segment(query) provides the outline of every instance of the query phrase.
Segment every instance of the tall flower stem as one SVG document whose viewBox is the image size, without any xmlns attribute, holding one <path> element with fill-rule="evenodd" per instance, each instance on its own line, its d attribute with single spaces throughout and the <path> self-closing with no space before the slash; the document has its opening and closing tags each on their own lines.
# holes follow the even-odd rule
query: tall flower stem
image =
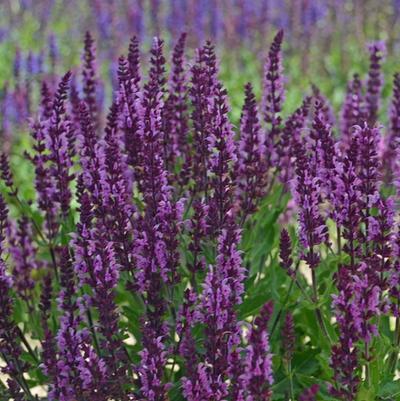
<svg viewBox="0 0 400 401">
<path fill-rule="evenodd" d="M 341 247 L 342 249 L 341 240 L 341 231 L 339 226 L 337 226 L 337 239 L 338 255 L 340 258 L 341 254 Z"/>
<path fill-rule="evenodd" d="M 49 249 L 52 262 L 52 264 L 55 276 L 57 283 L 59 283 L 59 278 L 57 265 L 54 248 L 52 244 L 53 243 L 49 243 Z"/>
<path fill-rule="evenodd" d="M 314 303 L 316 307 L 315 312 L 316 310 L 316 315 L 318 323 L 323 333 L 332 345 L 333 342 L 328 332 L 324 321 L 323 316 L 321 309 L 318 304 L 319 304 L 319 299 L 317 287 L 317 281 L 315 271 L 316 270 L 312 269 L 312 284 Z"/>
<path fill-rule="evenodd" d="M 365 360 L 366 358 L 365 369 L 366 381 L 369 388 L 371 385 L 371 375 L 369 361 L 369 347 L 367 342 L 365 342 Z"/>
<path fill-rule="evenodd" d="M 388 362 L 389 369 L 389 373 L 393 375 L 395 372 L 398 359 L 399 348 L 400 344 L 400 317 L 396 317 L 395 325 L 394 338 L 394 345 L 393 343 L 394 349 L 389 358 L 389 364 Z"/>
<path fill-rule="evenodd" d="M 295 400 L 294 396 L 293 379 L 293 374 L 291 360 L 290 358 L 288 361 L 288 367 L 287 365 L 289 380 L 289 384 L 290 400 L 293 401 Z"/>
<path fill-rule="evenodd" d="M 51 240 L 46 239 L 42 231 L 36 222 L 32 215 L 28 217 L 32 223 L 33 228 L 34 228 L 38 235 L 44 243 L 46 243 L 49 249 L 50 254 L 56 281 L 59 282 L 59 278 L 56 260 L 55 254 L 54 247 L 51 241 Z M 11 194 L 12 198 L 14 198 L 22 214 L 25 215 L 25 211 L 27 208 L 27 205 L 24 205 L 23 201 L 18 196 L 17 192 L 15 192 Z M 29 208 L 28 208 L 29 211 L 31 209 Z"/>
<path fill-rule="evenodd" d="M 282 315 L 283 311 L 285 308 L 291 294 L 295 280 L 292 280 L 290 284 L 284 301 L 275 319 L 272 327 L 270 332 L 270 336 L 272 339 L 273 334 Z"/>
<path fill-rule="evenodd" d="M 22 342 L 25 346 L 29 354 L 30 354 L 32 358 L 35 362 L 37 365 L 39 362 L 39 361 L 36 354 L 34 352 L 28 341 L 22 331 L 18 326 L 17 328 L 18 334 Z"/>
<path fill-rule="evenodd" d="M 30 390 L 30 388 L 23 374 L 23 372 L 18 359 L 14 359 L 16 360 L 12 362 L 14 363 L 17 369 L 19 377 L 14 379 L 17 381 L 21 388 L 28 398 L 28 400 L 35 401 L 35 399 L 32 394 Z M 8 364 L 10 362 L 6 355 L 2 353 L 1 355 L 4 361 Z"/>
</svg>

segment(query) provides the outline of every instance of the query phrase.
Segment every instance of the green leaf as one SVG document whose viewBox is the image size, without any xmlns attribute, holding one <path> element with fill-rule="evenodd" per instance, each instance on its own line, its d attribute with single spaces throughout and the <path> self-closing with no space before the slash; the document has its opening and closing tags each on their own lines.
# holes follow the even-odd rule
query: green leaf
<svg viewBox="0 0 400 401">
<path fill-rule="evenodd" d="M 400 380 L 395 380 L 397 381 L 391 381 L 386 383 L 382 385 L 381 386 L 377 394 L 380 398 L 384 400 L 386 399 L 388 400 L 394 397 L 398 397 L 396 399 L 400 399 Z"/>
<path fill-rule="evenodd" d="M 362 386 L 359 391 L 357 395 L 356 401 L 371 401 L 376 399 L 376 393 L 374 388 L 372 387 L 370 387 Z"/>
</svg>

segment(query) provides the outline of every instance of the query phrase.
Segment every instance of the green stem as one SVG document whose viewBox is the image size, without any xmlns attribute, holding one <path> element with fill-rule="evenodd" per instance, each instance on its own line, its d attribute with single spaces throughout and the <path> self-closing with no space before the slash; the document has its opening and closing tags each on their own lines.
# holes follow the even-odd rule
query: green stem
<svg viewBox="0 0 400 401">
<path fill-rule="evenodd" d="M 338 251 L 338 255 L 341 256 L 341 233 L 340 228 L 341 227 L 337 226 L 337 243 Z"/>
<path fill-rule="evenodd" d="M 295 401 L 294 395 L 293 380 L 292 372 L 291 359 L 289 359 L 288 362 L 288 373 L 290 386 L 289 387 L 290 395 L 290 399 L 291 401 Z"/>
<path fill-rule="evenodd" d="M 13 377 L 13 378 L 19 385 L 28 398 L 30 400 L 34 400 L 34 398 L 23 374 L 23 369 L 22 371 L 21 366 L 18 359 L 14 359 L 13 365 L 17 368 L 17 377 Z M 2 357 L 8 366 L 10 362 L 6 355 L 2 352 Z"/>
<path fill-rule="evenodd" d="M 400 343 L 400 318 L 396 317 L 395 329 L 394 336 L 394 349 L 391 354 L 389 360 L 389 373 L 393 375 L 394 375 L 395 372 L 398 359 L 398 350 Z"/>
<path fill-rule="evenodd" d="M 366 361 L 365 365 L 366 381 L 369 388 L 371 385 L 371 378 L 369 360 L 369 349 L 368 344 L 369 343 L 365 342 L 365 357 Z"/>
<path fill-rule="evenodd" d="M 294 284 L 294 280 L 291 281 L 291 282 L 284 301 L 275 319 L 272 327 L 270 333 L 271 338 L 276 328 L 282 314 L 283 310 L 285 307 L 287 303 L 292 290 Z"/>
<path fill-rule="evenodd" d="M 32 212 L 29 217 L 30 217 L 32 224 L 40 238 L 45 242 L 47 242 L 47 241 L 40 228 L 37 224 L 32 214 Z M 28 207 L 24 205 L 22 201 L 18 196 L 17 194 L 13 194 L 14 197 L 17 203 L 20 208 L 21 213 L 25 214 L 24 213 L 24 209 L 25 209 Z M 31 212 L 31 211 L 29 207 L 28 209 L 30 212 Z"/>
<path fill-rule="evenodd" d="M 90 309 L 87 309 L 87 316 L 90 328 L 90 332 L 91 332 L 94 343 L 95 348 L 99 356 L 101 355 L 100 348 L 97 337 L 96 332 L 94 328 L 94 324 L 92 316 Z"/>
<path fill-rule="evenodd" d="M 169 376 L 168 381 L 168 382 L 172 382 L 172 377 L 174 373 L 174 371 L 176 364 L 176 357 L 174 357 L 173 362 L 171 367 Z M 176 343 L 176 348 L 177 352 L 173 354 L 177 355 L 177 353 L 179 350 L 179 349 L 181 342 L 181 337 L 180 337 L 177 344 Z"/>
<path fill-rule="evenodd" d="M 18 335 L 19 335 L 22 342 L 25 346 L 28 352 L 32 357 L 37 365 L 38 363 L 39 365 L 39 361 L 36 355 L 30 345 L 26 338 L 21 329 L 17 326 Z"/>
<path fill-rule="evenodd" d="M 29 212 L 29 217 L 35 230 L 44 243 L 46 243 L 49 248 L 50 253 L 54 270 L 55 274 L 56 281 L 59 282 L 58 272 L 57 268 L 55 255 L 53 245 L 51 241 L 47 240 L 40 228 L 37 224 L 31 212 L 31 208 L 28 208 Z M 22 214 L 24 214 L 24 210 L 28 209 L 27 208 L 19 197 L 17 193 L 15 191 L 15 193 L 11 195 L 15 199 L 17 204 L 19 207 Z"/>
<path fill-rule="evenodd" d="M 58 284 L 59 282 L 59 278 L 57 266 L 56 258 L 53 246 L 50 242 L 49 245 L 49 249 L 51 257 L 53 269 L 55 274 L 55 277 Z"/>
<path fill-rule="evenodd" d="M 312 269 L 312 280 L 313 296 L 316 307 L 315 311 L 316 311 L 317 320 L 321 329 L 323 333 L 332 345 L 333 342 L 327 330 L 323 317 L 322 312 L 318 304 L 319 300 L 317 288 L 317 281 L 315 271 L 315 269 Z"/>
</svg>

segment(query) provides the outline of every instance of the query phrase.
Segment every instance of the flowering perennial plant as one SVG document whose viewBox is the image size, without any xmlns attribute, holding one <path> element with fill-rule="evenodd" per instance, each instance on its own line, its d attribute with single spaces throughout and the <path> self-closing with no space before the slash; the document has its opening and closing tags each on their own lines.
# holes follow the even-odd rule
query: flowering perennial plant
<svg viewBox="0 0 400 401">
<path fill-rule="evenodd" d="M 314 86 L 292 113 L 286 110 L 282 57 L 283 31 L 277 32 L 266 58 L 261 102 L 251 83 L 246 84 L 240 121 L 235 121 L 230 112 L 229 95 L 220 78 L 216 53 L 211 41 L 197 49 L 192 60 L 186 51 L 187 34 L 180 35 L 173 49 L 169 68 L 162 39 L 154 37 L 146 70 L 137 37 L 131 39 L 127 55 L 119 58 L 109 110 L 103 110 L 101 83 L 93 36 L 85 34 L 82 68 L 59 77 L 55 74 L 43 82 L 37 113 L 30 116 L 31 146 L 24 156 L 33 173 L 30 191 L 23 188 L 12 153 L 0 155 L 1 190 L 0 203 L 0 315 L 1 400 L 38 401 L 158 401 L 175 400 L 202 401 L 335 400 L 386 399 L 399 391 L 398 358 L 400 343 L 400 245 L 398 200 L 400 176 L 398 157 L 400 78 L 395 74 L 387 131 L 380 123 L 383 49 L 381 42 L 370 45 L 370 65 L 366 86 L 357 74 L 349 81 L 338 124 L 327 98 Z M 56 65 L 57 51 L 53 38 L 51 55 Z M 15 76 L 19 77 L 20 65 L 15 63 Z"/>
</svg>

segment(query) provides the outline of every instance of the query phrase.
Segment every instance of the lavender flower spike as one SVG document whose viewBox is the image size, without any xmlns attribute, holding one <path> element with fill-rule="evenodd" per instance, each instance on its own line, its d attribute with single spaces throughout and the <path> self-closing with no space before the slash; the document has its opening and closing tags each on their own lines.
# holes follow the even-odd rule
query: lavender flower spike
<svg viewBox="0 0 400 401">
<path fill-rule="evenodd" d="M 395 176 L 394 172 L 398 167 L 398 153 L 400 149 L 400 77 L 400 73 L 395 73 L 393 81 L 393 92 L 390 110 L 390 124 L 389 133 L 385 138 L 385 149 L 382 157 L 383 171 L 385 183 L 390 184 L 392 183 Z"/>
<path fill-rule="evenodd" d="M 237 248 L 240 238 L 239 231 L 232 224 L 218 236 L 218 254 L 215 266 L 210 266 L 203 285 L 203 290 L 197 312 L 196 319 L 205 325 L 206 349 L 204 360 L 197 365 L 197 370 L 189 377 L 183 377 L 183 393 L 189 401 L 195 401 L 199 399 L 212 400 L 223 400 L 228 394 L 228 387 L 225 380 L 235 369 L 234 364 L 237 360 L 236 349 L 240 342 L 240 332 L 234 308 L 235 304 L 241 303 L 243 290 L 244 270 L 241 264 L 241 258 Z"/>
<path fill-rule="evenodd" d="M 383 84 L 383 80 L 381 70 L 382 67 L 381 64 L 385 57 L 386 49 L 384 42 L 373 42 L 368 47 L 370 54 L 370 64 L 367 85 L 366 101 L 367 111 L 367 120 L 369 125 L 373 126 L 376 122 L 378 116 L 379 108 L 380 94 Z"/>
<path fill-rule="evenodd" d="M 188 129 L 187 96 L 188 88 L 185 67 L 185 59 L 184 55 L 186 39 L 186 35 L 184 32 L 180 37 L 174 49 L 172 60 L 173 67 L 171 72 L 169 94 L 165 104 L 164 114 L 163 118 L 164 122 L 164 141 L 165 157 L 167 169 L 173 171 L 177 157 L 183 157 L 185 153 L 186 149 Z"/>
<path fill-rule="evenodd" d="M 237 156 L 236 144 L 234 138 L 234 131 L 228 117 L 227 92 L 218 81 L 214 89 L 214 96 L 212 100 L 211 109 L 212 119 L 210 120 L 211 126 L 208 141 L 208 151 L 211 155 L 209 161 L 209 169 L 208 173 L 210 181 L 210 186 L 213 191 L 212 197 L 210 201 L 210 218 L 214 223 L 212 226 L 214 233 L 218 233 L 225 227 L 230 224 L 229 221 L 233 218 L 235 213 L 233 200 L 235 180 L 234 179 L 234 171 L 236 170 Z"/>
<path fill-rule="evenodd" d="M 5 185 L 9 190 L 10 191 L 10 195 L 17 195 L 18 191 L 18 189 L 14 186 L 14 182 L 13 177 L 11 172 L 8 158 L 6 154 L 1 152 L 0 157 L 0 168 L 1 178 L 3 181 Z"/>
<path fill-rule="evenodd" d="M 50 168 L 50 172 L 56 183 L 56 191 L 53 195 L 53 201 L 59 205 L 63 216 L 66 217 L 68 213 L 72 196 L 69 186 L 74 177 L 70 170 L 72 166 L 70 143 L 70 134 L 71 126 L 66 110 L 65 103 L 67 99 L 67 93 L 71 76 L 71 72 L 67 72 L 60 82 L 57 90 L 53 104 L 53 113 L 50 119 L 47 135 L 47 146 L 50 151 L 49 159 L 52 163 Z"/>
<path fill-rule="evenodd" d="M 241 209 L 243 216 L 243 220 L 249 214 L 254 212 L 257 206 L 258 201 L 265 194 L 266 178 L 266 164 L 264 159 L 265 155 L 265 147 L 261 135 L 261 130 L 255 97 L 252 86 L 249 82 L 245 87 L 245 100 L 242 112 L 241 119 L 240 132 L 241 132 L 238 150 L 238 177 L 237 177 L 239 197 L 241 202 Z"/>
<path fill-rule="evenodd" d="M 364 109 L 364 98 L 362 92 L 363 86 L 358 74 L 354 74 L 352 81 L 348 85 L 345 101 L 344 101 L 341 113 L 341 144 L 343 149 L 348 149 L 351 143 L 351 138 L 354 132 L 354 126 L 362 124 Z"/>
<path fill-rule="evenodd" d="M 293 182 L 293 187 L 294 197 L 299 207 L 299 231 L 300 242 L 304 249 L 302 256 L 311 269 L 318 266 L 320 259 L 319 255 L 316 251 L 316 245 L 328 242 L 328 230 L 319 209 L 320 201 L 320 187 L 318 178 L 313 174 L 310 161 L 305 153 L 305 149 L 300 142 L 296 142 L 295 147 L 296 159 L 296 176 Z"/>
<path fill-rule="evenodd" d="M 132 37 L 129 45 L 128 58 L 129 70 L 130 76 L 136 89 L 138 90 L 141 77 L 140 76 L 140 55 L 139 42 L 136 36 Z"/>
<path fill-rule="evenodd" d="M 23 217 L 17 221 L 17 228 L 10 221 L 8 229 L 8 236 L 10 251 L 14 264 L 12 272 L 14 280 L 14 285 L 18 293 L 23 299 L 28 300 L 34 287 L 34 281 L 32 278 L 32 272 L 38 269 L 39 265 L 37 261 L 37 250 L 33 240 L 31 223 L 27 217 Z"/>
<path fill-rule="evenodd" d="M 286 360 L 290 361 L 292 359 L 295 347 L 295 328 L 293 319 L 293 315 L 289 312 L 285 315 L 285 319 L 281 334 L 282 334 L 283 342 L 282 340 L 283 349 Z"/>
<path fill-rule="evenodd" d="M 212 96 L 217 78 L 217 72 L 216 59 L 214 49 L 208 42 L 207 45 L 197 51 L 196 61 L 195 65 L 191 68 L 191 84 L 189 92 L 193 109 L 191 116 L 193 122 L 194 130 L 193 140 L 196 150 L 193 155 L 193 178 L 195 182 L 194 192 L 199 193 L 204 191 L 207 198 L 208 194 L 208 175 L 207 173 L 209 161 L 209 130 L 208 124 L 210 124 L 212 117 L 210 100 Z"/>
<path fill-rule="evenodd" d="M 162 99 L 164 79 L 163 77 L 165 60 L 162 54 L 162 41 L 156 39 L 152 49 L 152 66 L 150 74 L 150 80 L 145 86 L 143 101 L 142 163 L 143 177 L 143 196 L 146 207 L 145 214 L 139 224 L 135 244 L 136 262 L 138 267 L 137 274 L 138 285 L 144 292 L 151 283 L 151 278 L 154 272 L 158 270 L 164 283 L 170 283 L 176 280 L 176 270 L 177 259 L 175 236 L 177 228 L 176 224 L 182 211 L 182 203 L 172 201 L 172 192 L 167 180 L 167 174 L 164 164 L 162 146 L 162 109 L 164 104 Z"/>
<path fill-rule="evenodd" d="M 145 333 L 141 355 L 141 362 L 138 369 L 140 381 L 140 390 L 143 397 L 150 400 L 159 401 L 164 400 L 169 386 L 163 379 L 163 373 L 166 362 L 166 349 L 164 343 L 167 332 L 167 327 L 163 319 L 166 306 L 162 296 L 162 289 L 165 284 L 172 285 L 179 279 L 177 268 L 179 257 L 177 250 L 177 238 L 182 210 L 181 203 L 173 201 L 171 188 L 168 184 L 163 156 L 162 141 L 163 137 L 162 126 L 162 118 L 164 86 L 165 60 L 163 53 L 163 42 L 156 38 L 151 49 L 151 65 L 149 82 L 145 85 L 142 103 L 142 117 L 143 130 L 141 134 L 142 146 L 142 156 L 141 160 L 143 197 L 145 208 L 143 215 L 139 217 L 135 235 L 133 250 L 136 267 L 136 276 L 138 289 L 144 297 L 144 302 L 148 307 L 145 315 L 142 320 L 142 328 Z"/>
<path fill-rule="evenodd" d="M 15 399 L 22 399 L 24 392 L 31 400 L 33 398 L 28 385 L 24 377 L 24 375 L 29 365 L 21 359 L 22 349 L 17 340 L 19 337 L 19 328 L 14 323 L 12 319 L 13 307 L 13 302 L 11 296 L 12 281 L 6 271 L 6 266 L 3 258 L 4 252 L 5 229 L 7 224 L 7 217 L 8 211 L 4 200 L 0 195 L 0 307 L 2 312 L 0 315 L 0 353 L 5 364 L 0 369 L 1 373 L 9 376 L 7 381 L 8 391 L 10 396 L 19 396 Z"/>
<path fill-rule="evenodd" d="M 268 158 L 273 158 L 272 162 L 275 162 L 274 149 L 276 139 L 280 132 L 281 119 L 280 112 L 281 112 L 285 94 L 284 90 L 282 73 L 283 73 L 281 48 L 284 34 L 282 29 L 276 35 L 271 46 L 264 69 L 263 100 L 263 104 L 264 120 L 269 126 L 265 143 L 268 153 Z"/>
<path fill-rule="evenodd" d="M 84 44 L 84 50 L 83 59 L 84 63 L 83 74 L 83 85 L 84 99 L 86 103 L 91 117 L 93 121 L 97 121 L 97 98 L 96 94 L 97 88 L 97 80 L 95 48 L 94 41 L 89 31 L 87 31 L 85 35 Z"/>
<path fill-rule="evenodd" d="M 280 251 L 279 255 L 281 262 L 280 261 L 280 266 L 286 271 L 288 275 L 292 277 L 295 275 L 295 271 L 293 269 L 293 260 L 291 256 L 292 252 L 292 246 L 290 237 L 288 232 L 285 228 L 281 231 L 280 238 Z"/>
<path fill-rule="evenodd" d="M 140 79 L 138 69 L 135 63 L 133 68 L 128 62 L 124 57 L 119 57 L 118 77 L 119 81 L 118 103 L 120 111 L 119 116 L 120 123 L 124 138 L 125 146 L 125 151 L 128 165 L 132 167 L 134 171 L 134 177 L 140 186 L 141 172 L 141 145 L 142 123 L 139 117 L 139 111 L 141 110 L 140 99 L 140 95 L 138 84 Z"/>
<path fill-rule="evenodd" d="M 247 396 L 246 400 L 249 399 L 256 401 L 267 401 L 271 400 L 272 394 L 271 387 L 273 383 L 272 368 L 272 355 L 270 351 L 269 339 L 268 335 L 267 326 L 273 311 L 273 305 L 270 301 L 262 307 L 260 315 L 256 317 L 253 325 L 248 334 L 248 344 L 245 350 L 246 352 L 244 359 L 245 369 L 241 377 L 242 385 Z"/>
</svg>

